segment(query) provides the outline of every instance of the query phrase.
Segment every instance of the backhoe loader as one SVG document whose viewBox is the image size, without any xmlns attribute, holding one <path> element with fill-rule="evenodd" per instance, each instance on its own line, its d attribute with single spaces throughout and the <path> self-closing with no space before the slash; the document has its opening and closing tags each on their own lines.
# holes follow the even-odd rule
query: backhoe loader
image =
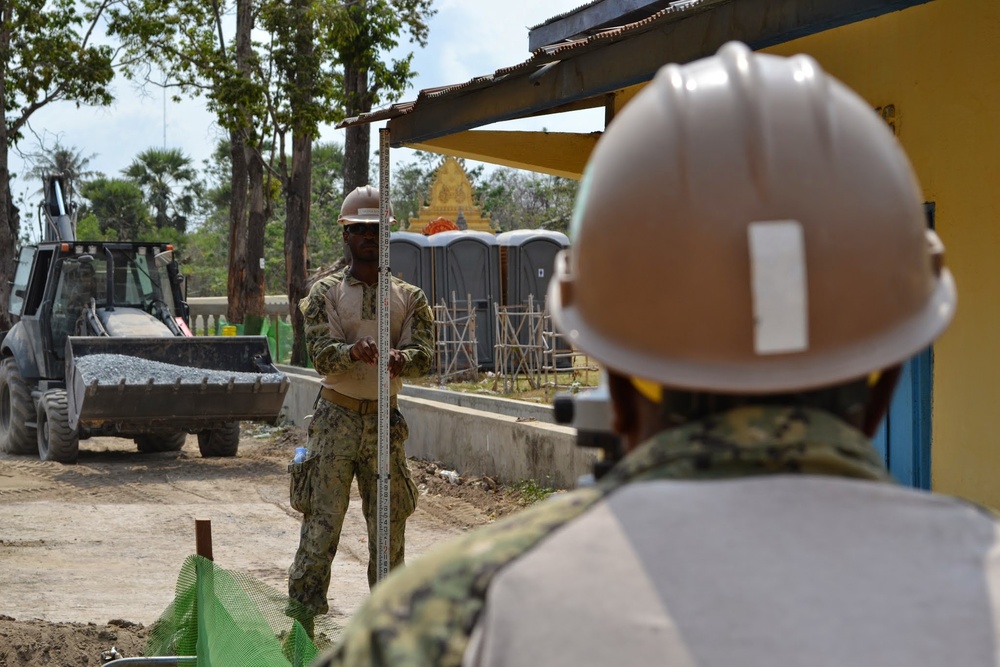
<svg viewBox="0 0 1000 667">
<path fill-rule="evenodd" d="M 266 336 L 192 337 L 189 310 L 184 299 L 183 282 L 171 245 L 160 243 L 89 241 L 76 239 L 74 207 L 65 201 L 63 180 L 56 175 L 45 179 L 45 199 L 39 210 L 44 229 L 41 242 L 21 248 L 9 299 L 9 313 L 15 324 L 0 334 L 0 451 L 17 454 L 38 453 L 41 459 L 69 463 L 77 461 L 80 441 L 96 435 L 132 438 L 141 452 L 175 451 L 183 447 L 188 433 L 196 433 L 202 456 L 234 456 L 238 449 L 240 420 L 272 421 L 278 418 L 289 381 L 272 363 Z"/>
</svg>

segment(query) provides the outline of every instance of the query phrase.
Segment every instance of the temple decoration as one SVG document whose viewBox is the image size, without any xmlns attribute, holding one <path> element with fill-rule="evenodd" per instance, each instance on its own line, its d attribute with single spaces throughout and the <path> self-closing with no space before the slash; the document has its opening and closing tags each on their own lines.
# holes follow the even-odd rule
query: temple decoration
<svg viewBox="0 0 1000 667">
<path fill-rule="evenodd" d="M 416 215 L 409 217 L 408 232 L 426 233 L 424 229 L 442 218 L 460 229 L 493 232 L 488 213 L 483 214 L 473 199 L 473 188 L 466 172 L 454 157 L 445 156 L 434 174 L 429 195 L 429 205 L 420 207 Z"/>
<path fill-rule="evenodd" d="M 456 223 L 443 217 L 439 217 L 425 225 L 422 231 L 423 235 L 428 236 L 445 231 L 453 231 L 461 229 Z"/>
</svg>

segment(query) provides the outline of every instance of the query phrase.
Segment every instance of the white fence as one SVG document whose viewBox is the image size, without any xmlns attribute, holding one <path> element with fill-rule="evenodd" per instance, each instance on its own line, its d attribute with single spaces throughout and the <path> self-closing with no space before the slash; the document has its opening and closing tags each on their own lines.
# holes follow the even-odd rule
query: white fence
<svg viewBox="0 0 1000 667">
<path fill-rule="evenodd" d="M 220 335 L 223 322 L 228 306 L 228 297 L 194 297 L 187 300 L 190 307 L 192 332 L 196 335 Z M 273 320 L 280 319 L 285 322 L 289 313 L 287 295 L 275 295 L 273 296 L 265 296 L 265 314 Z"/>
</svg>

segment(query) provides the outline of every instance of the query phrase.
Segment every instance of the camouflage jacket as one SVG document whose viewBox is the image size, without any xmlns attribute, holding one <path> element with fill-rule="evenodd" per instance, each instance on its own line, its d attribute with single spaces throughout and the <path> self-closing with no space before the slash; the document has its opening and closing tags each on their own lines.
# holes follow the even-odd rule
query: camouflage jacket
<svg viewBox="0 0 1000 667">
<path fill-rule="evenodd" d="M 350 358 L 350 348 L 355 342 L 338 333 L 344 329 L 341 322 L 330 322 L 331 307 L 328 301 L 335 288 L 345 281 L 363 291 L 361 313 L 345 313 L 340 316 L 372 320 L 376 319 L 378 292 L 377 285 L 366 285 L 349 274 L 349 267 L 315 282 L 307 297 L 300 301 L 299 307 L 304 316 L 304 330 L 309 354 L 315 369 L 322 375 L 334 375 L 348 370 L 361 363 Z M 422 290 L 396 277 L 392 277 L 392 290 L 399 293 L 399 301 L 408 305 L 402 315 L 403 344 L 399 348 L 406 360 L 401 377 L 418 377 L 427 373 L 432 363 L 434 326 L 433 313 Z"/>
<path fill-rule="evenodd" d="M 375 589 L 372 596 L 352 620 L 341 642 L 314 663 L 325 667 L 339 665 L 460 665 L 473 629 L 483 609 L 488 587 L 494 575 L 565 523 L 574 519 L 607 495 L 633 481 L 656 479 L 698 480 L 773 474 L 831 475 L 886 482 L 891 481 L 876 451 L 863 434 L 823 411 L 774 407 L 743 408 L 663 432 L 631 453 L 594 486 L 560 494 L 493 525 L 472 532 L 420 558 L 395 573 Z"/>
</svg>

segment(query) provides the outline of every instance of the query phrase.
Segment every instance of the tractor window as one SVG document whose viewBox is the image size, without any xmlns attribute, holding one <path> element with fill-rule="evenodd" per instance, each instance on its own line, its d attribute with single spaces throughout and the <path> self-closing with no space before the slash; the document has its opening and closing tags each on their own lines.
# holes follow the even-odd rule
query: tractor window
<svg viewBox="0 0 1000 667">
<path fill-rule="evenodd" d="M 19 255 L 9 302 L 9 313 L 15 317 L 19 317 L 26 297 L 29 278 L 32 265 L 37 249 L 35 246 L 27 246 L 22 249 Z"/>
<path fill-rule="evenodd" d="M 87 303 L 93 297 L 96 308 L 104 308 L 113 303 L 114 307 L 135 308 L 157 313 L 164 303 L 171 314 L 177 314 L 166 266 L 157 266 L 152 251 L 146 252 L 141 246 L 134 249 L 95 249 L 89 254 L 81 255 L 76 259 L 67 259 L 67 265 L 61 268 L 59 292 L 54 297 L 53 308 L 70 298 L 69 294 L 64 292 L 78 277 L 77 273 L 67 274 L 75 270 L 68 267 L 86 264 L 88 288 Z M 113 261 L 113 269 L 109 278 L 111 266 L 106 250 L 110 250 Z M 107 294 L 110 287 L 112 295 Z"/>
<path fill-rule="evenodd" d="M 148 309 L 155 302 L 165 302 L 171 313 L 176 312 L 173 297 L 169 287 L 169 279 L 165 267 L 156 266 L 152 254 L 115 250 L 113 254 L 114 260 L 114 270 L 112 282 L 115 306 Z M 107 262 L 104 257 L 95 257 L 96 271 L 98 278 L 98 303 L 105 302 L 104 295 L 106 290 Z"/>
<path fill-rule="evenodd" d="M 175 312 L 172 293 L 169 287 L 170 283 L 165 266 L 158 266 L 154 259 L 151 255 L 139 255 L 135 258 L 137 271 L 138 286 L 143 298 L 147 302 L 155 300 L 167 303 L 170 307 L 171 312 Z"/>
<path fill-rule="evenodd" d="M 112 284 L 114 289 L 114 306 L 133 307 L 143 307 L 143 292 L 139 283 L 141 272 L 137 265 L 137 257 L 130 252 L 114 251 L 114 272 Z"/>
<path fill-rule="evenodd" d="M 53 352 L 58 359 L 64 358 L 67 335 L 81 335 L 80 320 L 84 308 L 97 296 L 97 283 L 93 261 L 80 261 L 68 259 L 62 262 L 60 268 L 60 279 L 53 299 L 51 315 L 51 326 L 53 341 Z"/>
<path fill-rule="evenodd" d="M 24 300 L 21 317 L 35 316 L 45 296 L 48 276 L 53 259 L 54 251 L 50 248 L 40 248 L 35 259 L 27 285 L 27 293 Z"/>
</svg>

